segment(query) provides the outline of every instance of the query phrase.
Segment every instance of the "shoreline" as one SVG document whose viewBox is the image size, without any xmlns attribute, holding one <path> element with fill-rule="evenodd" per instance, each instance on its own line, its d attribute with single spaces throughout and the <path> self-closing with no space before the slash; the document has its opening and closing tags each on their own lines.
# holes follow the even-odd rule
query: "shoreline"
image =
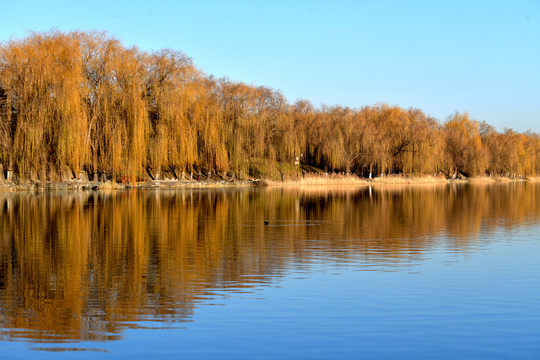
<svg viewBox="0 0 540 360">
<path fill-rule="evenodd" d="M 485 176 L 461 179 L 448 179 L 442 176 L 397 176 L 393 175 L 368 179 L 351 176 L 331 176 L 309 175 L 304 178 L 294 179 L 287 179 L 283 181 L 279 181 L 264 179 L 232 180 L 152 180 L 138 183 L 134 185 L 108 181 L 104 182 L 96 182 L 92 181 L 86 182 L 75 180 L 60 182 L 44 182 L 32 181 L 13 183 L 15 182 L 0 181 L 0 192 L 37 191 L 64 191 L 113 190 L 128 190 L 132 189 L 147 190 L 194 188 L 227 188 L 250 187 L 308 187 L 331 186 L 354 186 L 359 187 L 370 186 L 403 185 L 438 184 L 463 183 L 480 184 L 499 184 L 519 182 L 540 182 L 540 177 L 517 178 L 495 177 L 489 177 Z"/>
<path fill-rule="evenodd" d="M 493 177 L 483 176 L 460 179 L 448 179 L 443 176 L 414 176 L 388 175 L 390 176 L 378 177 L 371 179 L 360 178 L 353 176 L 336 176 L 332 177 L 318 176 L 308 176 L 304 179 L 288 179 L 283 181 L 267 180 L 261 180 L 261 186 L 276 187 L 286 187 L 327 186 L 373 186 L 396 185 L 444 184 L 459 183 L 489 184 L 523 182 L 540 182 L 540 177 L 516 178 L 510 178 L 494 176 Z"/>
<path fill-rule="evenodd" d="M 102 182 L 73 180 L 61 182 L 49 182 L 29 181 L 16 183 L 10 182 L 0 182 L 0 192 L 33 191 L 62 191 L 117 190 L 128 190 L 132 189 L 149 190 L 169 189 L 192 188 L 212 188 L 235 187 L 255 187 L 258 180 L 252 179 L 250 180 L 213 180 L 215 181 L 202 180 L 198 181 L 194 180 L 153 180 L 138 183 L 134 185 L 109 181 Z"/>
</svg>

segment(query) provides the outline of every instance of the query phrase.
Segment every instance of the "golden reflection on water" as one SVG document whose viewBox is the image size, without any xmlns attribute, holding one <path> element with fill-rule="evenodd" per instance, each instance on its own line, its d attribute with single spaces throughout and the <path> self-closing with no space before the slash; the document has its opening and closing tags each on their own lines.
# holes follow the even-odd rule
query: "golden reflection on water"
<svg viewBox="0 0 540 360">
<path fill-rule="evenodd" d="M 52 342 L 76 340 L 117 340 L 125 327 L 139 327 L 142 320 L 176 322 L 189 321 L 197 305 L 220 291 L 248 289 L 258 284 L 275 281 L 289 265 L 311 261 L 353 261 L 385 266 L 414 261 L 421 254 L 442 244 L 460 252 L 470 251 L 481 233 L 538 220 L 540 211 L 539 186 L 532 184 L 507 184 L 503 185 L 443 185 L 361 188 L 254 189 L 98 192 L 23 194 L 0 193 L 0 338 Z"/>
</svg>

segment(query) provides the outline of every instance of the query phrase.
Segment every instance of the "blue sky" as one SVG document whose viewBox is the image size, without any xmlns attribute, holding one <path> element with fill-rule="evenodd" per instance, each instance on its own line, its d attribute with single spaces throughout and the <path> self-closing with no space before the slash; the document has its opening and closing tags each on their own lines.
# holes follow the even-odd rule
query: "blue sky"
<svg viewBox="0 0 540 360">
<path fill-rule="evenodd" d="M 394 105 L 419 108 L 442 121 L 456 111 L 467 112 L 476 120 L 485 120 L 500 130 L 507 128 L 540 132 L 540 0 L 508 1 L 392 1 L 388 0 L 372 1 L 115 1 L 22 1 L 0 0 L 2 11 L 0 23 L 0 41 L 22 38 L 32 31 L 63 30 L 105 30 L 128 46 L 135 46 L 148 51 L 169 48 L 184 51 L 205 73 L 281 90 L 288 100 L 307 99 L 317 106 L 339 104 L 355 108 L 382 102 Z"/>
</svg>

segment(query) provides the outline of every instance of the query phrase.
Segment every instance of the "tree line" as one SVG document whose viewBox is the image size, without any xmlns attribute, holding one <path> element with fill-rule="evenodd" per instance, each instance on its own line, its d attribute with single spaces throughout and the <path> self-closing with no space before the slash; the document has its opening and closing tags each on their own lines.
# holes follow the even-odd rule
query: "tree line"
<svg viewBox="0 0 540 360">
<path fill-rule="evenodd" d="M 265 176 L 271 176 L 301 155 L 301 162 L 324 170 L 359 174 L 363 176 L 390 174 L 435 174 L 476 176 L 487 174 L 527 176 L 537 174 L 540 167 L 540 134 L 532 132 L 520 133 L 510 130 L 499 132 L 487 123 L 473 120 L 465 113 L 456 113 L 442 123 L 417 109 L 379 104 L 355 109 L 339 106 L 314 107 L 309 101 L 299 100 L 291 105 L 280 92 L 264 86 L 255 86 L 225 79 L 217 79 L 200 71 L 183 52 L 167 49 L 147 53 L 135 47 L 126 48 L 116 39 L 103 32 L 52 32 L 33 33 L 23 39 L 6 41 L 0 45 L 0 165 L 15 172 L 22 179 L 55 180 L 65 167 L 75 174 L 84 170 L 89 174 L 105 173 L 115 179 L 121 176 L 132 179 L 168 172 L 178 177 L 180 172 L 211 172 L 215 174 L 253 174 L 259 161 L 268 164 Z"/>
</svg>

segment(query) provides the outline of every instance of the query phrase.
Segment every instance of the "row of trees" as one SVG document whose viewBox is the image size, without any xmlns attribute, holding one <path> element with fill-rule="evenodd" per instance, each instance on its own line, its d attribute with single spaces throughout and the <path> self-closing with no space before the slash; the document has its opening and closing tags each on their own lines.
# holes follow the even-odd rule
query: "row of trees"
<svg viewBox="0 0 540 360">
<path fill-rule="evenodd" d="M 65 167 L 76 174 L 82 170 L 92 173 L 107 172 L 115 178 L 120 175 L 132 178 L 169 171 L 177 176 L 180 171 L 250 172 L 254 163 L 263 159 L 275 170 L 303 153 L 303 162 L 330 171 L 382 174 L 391 173 L 424 174 L 442 172 L 449 176 L 461 173 L 466 175 L 495 174 L 536 174 L 540 168 L 540 136 L 535 133 L 498 132 L 491 126 L 470 119 L 467 114 L 455 114 L 442 124 L 417 109 L 405 109 L 385 104 L 354 109 L 339 106 L 315 108 L 307 100 L 289 104 L 280 92 L 263 86 L 258 87 L 206 75 L 194 66 L 191 59 L 179 51 L 165 50 L 149 53 L 133 48 L 126 48 L 117 40 L 101 32 L 78 32 L 64 33 L 35 33 L 23 39 L 6 42 L 0 46 L 0 164 L 18 173 L 21 178 L 52 179 Z"/>
</svg>

